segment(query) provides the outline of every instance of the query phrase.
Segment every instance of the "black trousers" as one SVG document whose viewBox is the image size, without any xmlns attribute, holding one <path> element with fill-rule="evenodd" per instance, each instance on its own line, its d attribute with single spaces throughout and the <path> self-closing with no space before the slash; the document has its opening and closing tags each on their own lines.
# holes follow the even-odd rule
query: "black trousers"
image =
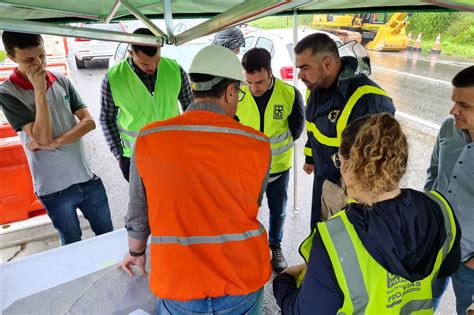
<svg viewBox="0 0 474 315">
<path fill-rule="evenodd" d="M 321 218 L 321 201 L 323 182 L 324 184 L 325 178 L 320 174 L 316 174 L 316 172 L 314 176 L 313 187 L 312 199 L 311 216 L 311 223 L 310 221 L 311 232 L 316 227 L 317 223 L 322 221 Z"/>
</svg>

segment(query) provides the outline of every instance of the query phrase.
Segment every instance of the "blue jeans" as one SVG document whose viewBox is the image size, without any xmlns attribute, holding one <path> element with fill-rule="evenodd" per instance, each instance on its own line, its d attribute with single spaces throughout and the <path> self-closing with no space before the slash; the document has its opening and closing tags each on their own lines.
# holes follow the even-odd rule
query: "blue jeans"
<svg viewBox="0 0 474 315">
<path fill-rule="evenodd" d="M 461 263 L 458 269 L 451 277 L 453 283 L 453 287 L 456 299 L 456 308 L 457 314 L 466 314 L 466 310 L 474 301 L 474 270 L 470 269 L 462 263 Z M 444 278 L 440 278 L 436 280 L 433 286 L 433 302 L 435 310 L 438 306 L 440 302 L 442 296 L 449 282 L 449 277 Z"/>
<path fill-rule="evenodd" d="M 242 314 L 255 315 L 260 314 L 262 310 L 263 292 L 263 288 L 247 295 L 233 296 L 227 296 L 187 301 L 180 301 L 163 299 L 159 298 L 158 302 L 157 315 L 166 315 L 171 314 L 176 315 L 205 314 L 209 315 L 238 314 Z"/>
<path fill-rule="evenodd" d="M 104 185 L 99 177 L 95 175 L 92 179 L 86 182 L 73 185 L 61 191 L 45 195 L 37 196 L 45 208 L 54 226 L 58 230 L 62 246 L 81 240 L 82 232 L 76 210 L 78 207 L 89 222 L 92 229 L 96 235 L 98 235 L 112 231 L 113 229 L 108 201 Z"/>
<path fill-rule="evenodd" d="M 268 202 L 270 213 L 269 218 L 270 222 L 269 227 L 269 244 L 272 246 L 279 246 L 282 241 L 283 237 L 284 228 L 284 224 L 286 216 L 286 211 L 287 201 L 288 197 L 287 192 L 289 180 L 289 169 L 288 171 L 283 172 L 278 179 L 274 181 L 269 183 L 266 190 L 266 194 Z"/>
</svg>

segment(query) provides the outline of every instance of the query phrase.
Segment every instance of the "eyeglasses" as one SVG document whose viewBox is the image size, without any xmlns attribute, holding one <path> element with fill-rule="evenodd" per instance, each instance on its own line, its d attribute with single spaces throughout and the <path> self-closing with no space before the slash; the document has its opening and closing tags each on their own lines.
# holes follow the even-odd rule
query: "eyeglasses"
<svg viewBox="0 0 474 315">
<path fill-rule="evenodd" d="M 239 92 L 238 98 L 239 97 L 238 101 L 241 102 L 244 98 L 246 94 L 246 92 L 245 92 L 239 88 L 237 87 L 235 87 Z"/>
<path fill-rule="evenodd" d="M 340 168 L 341 166 L 341 161 L 338 153 L 337 152 L 331 156 L 331 158 L 336 168 Z"/>
</svg>

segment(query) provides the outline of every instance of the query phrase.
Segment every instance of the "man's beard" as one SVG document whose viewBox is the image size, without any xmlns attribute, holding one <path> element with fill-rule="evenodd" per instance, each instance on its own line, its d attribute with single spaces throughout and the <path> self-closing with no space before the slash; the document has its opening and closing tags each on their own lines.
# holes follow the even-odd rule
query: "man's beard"
<svg viewBox="0 0 474 315">
<path fill-rule="evenodd" d="M 310 81 L 302 79 L 302 82 L 306 85 L 308 89 L 312 90 L 324 88 L 323 87 L 322 85 L 325 80 L 327 76 L 323 71 L 324 70 L 320 69 L 320 73 L 318 77 L 316 79 L 314 83 L 311 83 Z"/>
<path fill-rule="evenodd" d="M 317 84 L 316 83 L 312 83 L 306 80 L 302 79 L 302 81 L 306 86 L 309 90 L 315 90 L 317 86 Z"/>
</svg>

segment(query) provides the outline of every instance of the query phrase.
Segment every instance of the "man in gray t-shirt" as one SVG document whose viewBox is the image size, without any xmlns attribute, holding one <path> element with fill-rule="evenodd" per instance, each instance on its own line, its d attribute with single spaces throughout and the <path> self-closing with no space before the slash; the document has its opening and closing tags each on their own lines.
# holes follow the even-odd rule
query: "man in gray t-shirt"
<svg viewBox="0 0 474 315">
<path fill-rule="evenodd" d="M 107 196 L 101 179 L 93 174 L 86 157 L 82 137 L 95 128 L 95 123 L 80 97 L 68 79 L 60 73 L 52 73 L 45 70 L 46 61 L 43 40 L 40 35 L 9 32 L 5 31 L 2 37 L 8 56 L 19 65 L 5 82 L 0 87 L 0 104 L 7 119 L 15 130 L 19 132 L 21 142 L 24 147 L 34 182 L 35 192 L 47 211 L 55 227 L 58 231 L 63 245 L 81 240 L 81 230 L 76 212 L 77 207 L 82 211 L 96 235 L 106 233 L 113 230 Z"/>
</svg>

